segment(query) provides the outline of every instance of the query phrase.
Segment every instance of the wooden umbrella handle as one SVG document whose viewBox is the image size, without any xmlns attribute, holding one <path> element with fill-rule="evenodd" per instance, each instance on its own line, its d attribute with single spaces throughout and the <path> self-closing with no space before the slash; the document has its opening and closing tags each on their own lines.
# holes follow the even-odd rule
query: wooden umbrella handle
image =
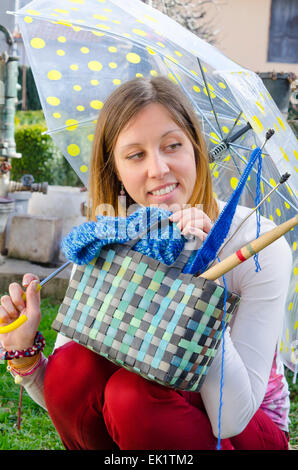
<svg viewBox="0 0 298 470">
<path fill-rule="evenodd" d="M 249 243 L 236 252 L 226 258 L 200 275 L 200 277 L 210 280 L 215 280 L 222 276 L 232 269 L 260 251 L 275 241 L 297 225 L 298 223 L 298 213 L 296 216 L 262 235 L 260 237 Z"/>
</svg>

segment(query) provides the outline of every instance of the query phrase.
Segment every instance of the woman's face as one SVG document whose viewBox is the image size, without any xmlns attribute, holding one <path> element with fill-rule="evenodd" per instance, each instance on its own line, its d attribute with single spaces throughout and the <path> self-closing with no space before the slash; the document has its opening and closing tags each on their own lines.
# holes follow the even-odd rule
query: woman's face
<svg viewBox="0 0 298 470">
<path fill-rule="evenodd" d="M 192 194 L 196 179 L 196 166 L 193 145 L 187 136 L 173 120 L 165 107 L 157 103 L 151 103 L 130 120 L 120 133 L 115 146 L 114 154 L 116 167 L 119 178 L 122 182 L 127 192 L 136 203 L 143 206 L 159 206 L 173 211 L 177 210 L 187 204 Z"/>
</svg>

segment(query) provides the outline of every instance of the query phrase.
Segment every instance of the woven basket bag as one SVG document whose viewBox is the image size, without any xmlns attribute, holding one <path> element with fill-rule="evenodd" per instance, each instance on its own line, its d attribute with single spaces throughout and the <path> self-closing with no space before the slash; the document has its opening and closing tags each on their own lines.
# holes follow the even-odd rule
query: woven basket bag
<svg viewBox="0 0 298 470">
<path fill-rule="evenodd" d="M 224 309 L 225 289 L 214 282 L 189 274 L 183 274 L 182 270 L 188 259 L 184 250 L 170 267 L 131 248 L 143 234 L 139 234 L 138 238 L 123 244 L 106 245 L 95 259 L 87 265 L 77 265 L 56 318 L 52 325 L 53 329 L 115 363 L 146 378 L 172 388 L 198 392 L 207 374 L 220 342 L 222 336 Z M 228 324 L 240 299 L 238 295 L 227 291 L 225 324 Z"/>
</svg>

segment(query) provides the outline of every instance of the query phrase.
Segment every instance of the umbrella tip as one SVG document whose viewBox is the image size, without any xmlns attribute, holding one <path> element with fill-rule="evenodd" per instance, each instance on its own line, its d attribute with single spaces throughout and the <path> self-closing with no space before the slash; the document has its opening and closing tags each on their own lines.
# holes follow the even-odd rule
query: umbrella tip
<svg viewBox="0 0 298 470">
<path fill-rule="evenodd" d="M 291 175 L 288 173 L 286 173 L 282 175 L 280 179 L 279 183 L 282 184 L 286 181 L 288 180 L 288 179 Z"/>
<path fill-rule="evenodd" d="M 273 136 L 275 132 L 274 129 L 268 129 L 268 131 L 266 133 L 266 140 L 268 140 Z"/>
</svg>

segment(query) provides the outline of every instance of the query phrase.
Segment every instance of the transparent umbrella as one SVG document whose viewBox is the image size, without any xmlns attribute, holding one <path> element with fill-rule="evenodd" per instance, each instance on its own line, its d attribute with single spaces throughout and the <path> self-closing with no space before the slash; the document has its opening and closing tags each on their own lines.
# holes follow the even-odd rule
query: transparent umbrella
<svg viewBox="0 0 298 470">
<path fill-rule="evenodd" d="M 123 82 L 139 76 L 167 76 L 183 89 L 196 110 L 208 146 L 215 193 L 219 199 L 227 200 L 235 188 L 253 149 L 262 145 L 269 127 L 276 132 L 263 149 L 262 160 L 261 191 L 263 198 L 273 188 L 279 185 L 280 177 L 286 173 L 292 174 L 287 182 L 279 186 L 261 206 L 261 213 L 278 224 L 294 216 L 297 212 L 298 166 L 298 150 L 296 138 L 259 77 L 253 72 L 242 67 L 162 13 L 137 0 L 40 0 L 34 0 L 16 12 L 28 57 L 39 93 L 49 133 L 68 161 L 87 187 L 91 149 L 96 120 L 108 95 Z M 297 317 L 298 295 L 298 266 L 297 233 L 293 229 L 286 236 L 293 253 L 294 264 L 286 305 L 286 314 L 280 348 L 284 363 L 295 372 L 298 361 L 298 324 Z M 254 207 L 257 182 L 257 167 L 253 169 L 240 200 L 243 205 Z"/>
</svg>

